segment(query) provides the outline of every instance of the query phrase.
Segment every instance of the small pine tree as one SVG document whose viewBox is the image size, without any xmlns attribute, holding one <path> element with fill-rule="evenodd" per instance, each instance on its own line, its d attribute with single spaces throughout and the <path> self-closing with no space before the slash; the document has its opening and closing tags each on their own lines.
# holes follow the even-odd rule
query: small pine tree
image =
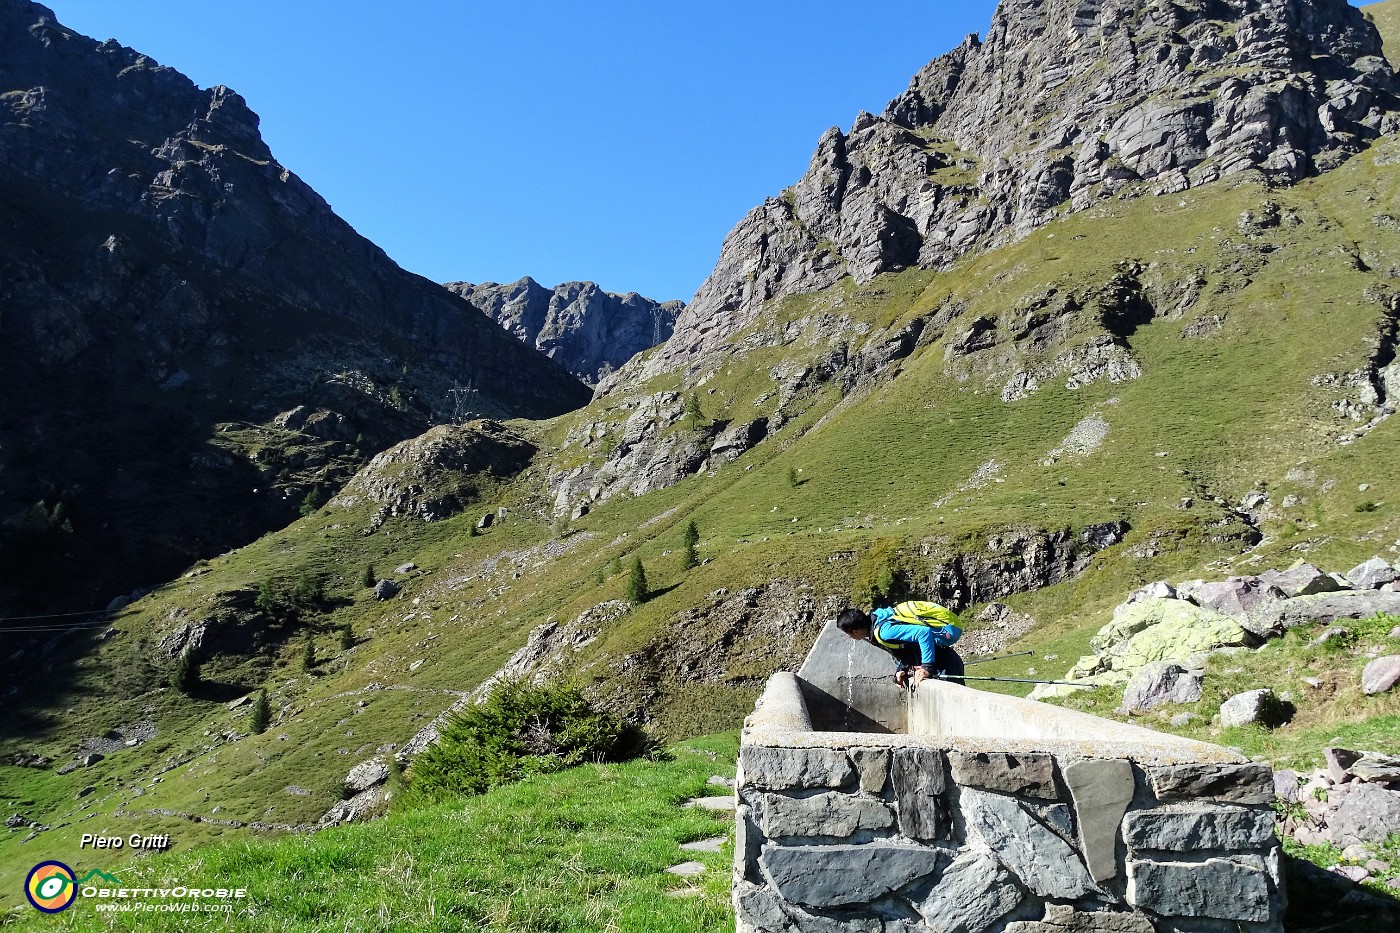
<svg viewBox="0 0 1400 933">
<path fill-rule="evenodd" d="M 692 392 L 687 399 L 685 407 L 685 415 L 688 420 L 691 431 L 697 431 L 699 428 L 700 421 L 704 419 L 703 411 L 700 406 L 700 402 L 697 394 Z"/>
<path fill-rule="evenodd" d="M 698 566 L 699 562 L 697 547 L 700 539 L 698 528 L 693 520 L 688 523 L 684 536 L 683 568 L 688 570 Z"/>
<path fill-rule="evenodd" d="M 303 517 L 312 515 L 322 507 L 327 500 L 325 493 L 318 487 L 312 487 L 306 494 L 299 506 L 299 514 Z"/>
<path fill-rule="evenodd" d="M 252 706 L 249 721 L 249 729 L 252 734 L 263 734 L 270 725 L 271 717 L 270 704 L 265 691 L 260 691 Z"/>
<path fill-rule="evenodd" d="M 365 588 L 373 588 L 378 581 L 377 575 L 373 564 L 371 563 L 366 565 L 362 581 Z"/>
<path fill-rule="evenodd" d="M 172 687 L 187 695 L 191 694 L 200 682 L 200 671 L 198 661 L 191 656 L 188 651 L 177 657 L 170 673 L 169 682 Z"/>
<path fill-rule="evenodd" d="M 340 633 L 339 643 L 342 650 L 348 650 L 354 647 L 355 639 L 353 629 L 350 624 L 345 624 L 340 627 L 339 633 Z"/>
<path fill-rule="evenodd" d="M 304 672 L 310 672 L 314 667 L 316 663 L 315 645 L 312 637 L 309 634 L 305 642 L 302 660 L 301 667 Z"/>
<path fill-rule="evenodd" d="M 799 486 L 798 472 L 795 467 L 790 467 L 787 473 L 787 482 L 790 487 L 795 488 Z"/>
<path fill-rule="evenodd" d="M 648 585 L 644 568 L 640 558 L 634 558 L 626 588 L 626 598 L 633 606 L 643 604 L 649 597 Z"/>
<path fill-rule="evenodd" d="M 622 568 L 620 556 L 614 558 L 609 562 L 607 572 L 609 577 L 613 577 L 621 573 Z"/>
</svg>

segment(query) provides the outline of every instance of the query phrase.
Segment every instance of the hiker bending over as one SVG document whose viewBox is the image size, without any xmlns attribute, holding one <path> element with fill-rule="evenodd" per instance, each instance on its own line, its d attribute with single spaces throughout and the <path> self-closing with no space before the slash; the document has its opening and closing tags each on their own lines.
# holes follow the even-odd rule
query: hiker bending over
<svg viewBox="0 0 1400 933">
<path fill-rule="evenodd" d="M 960 638 L 962 631 L 957 614 L 938 604 L 927 601 L 905 601 L 891 608 L 876 608 L 868 615 L 857 608 L 847 608 L 838 615 L 836 626 L 853 639 L 868 641 L 891 654 L 899 665 L 893 680 L 902 687 L 908 684 L 911 670 L 914 685 L 933 677 L 963 685 L 964 663 L 950 646 Z"/>
</svg>

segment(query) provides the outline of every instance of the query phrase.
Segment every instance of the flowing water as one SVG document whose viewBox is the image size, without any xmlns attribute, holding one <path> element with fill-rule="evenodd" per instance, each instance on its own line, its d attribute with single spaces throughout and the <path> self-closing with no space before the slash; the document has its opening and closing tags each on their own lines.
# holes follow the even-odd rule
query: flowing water
<svg viewBox="0 0 1400 933">
<path fill-rule="evenodd" d="M 849 729 L 851 725 L 853 708 L 853 666 L 855 647 L 855 641 L 848 643 L 847 666 L 845 681 L 845 701 L 846 705 L 845 720 L 845 725 Z"/>
</svg>

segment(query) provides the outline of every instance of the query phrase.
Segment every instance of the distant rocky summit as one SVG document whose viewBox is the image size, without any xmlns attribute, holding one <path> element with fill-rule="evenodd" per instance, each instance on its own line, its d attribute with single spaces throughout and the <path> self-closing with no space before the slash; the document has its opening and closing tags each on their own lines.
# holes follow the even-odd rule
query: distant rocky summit
<svg viewBox="0 0 1400 933">
<path fill-rule="evenodd" d="M 593 386 L 636 354 L 668 340 L 684 304 L 679 301 L 658 302 L 632 292 L 625 294 L 606 292 L 593 282 L 570 282 L 548 289 L 527 276 L 512 284 L 451 282 L 444 287 L 471 302 L 524 343 L 534 346 L 588 384 Z"/>
<path fill-rule="evenodd" d="M 1381 37 L 1360 11 L 1342 0 L 1003 0 L 984 40 L 970 35 L 960 47 L 928 64 L 881 114 L 861 113 L 848 133 L 834 127 L 823 136 L 806 174 L 796 184 L 752 210 L 728 235 L 715 269 L 677 321 L 675 335 L 635 370 L 638 379 L 679 368 L 750 323 L 767 299 L 826 288 L 848 275 L 858 282 L 907 267 L 946 268 L 961 257 L 1018 239 L 1066 210 L 1081 211 L 1121 193 L 1172 194 L 1234 175 L 1286 185 L 1336 165 L 1373 138 L 1400 128 L 1396 79 L 1382 52 Z M 631 376 L 616 376 L 600 388 L 605 392 Z"/>
</svg>

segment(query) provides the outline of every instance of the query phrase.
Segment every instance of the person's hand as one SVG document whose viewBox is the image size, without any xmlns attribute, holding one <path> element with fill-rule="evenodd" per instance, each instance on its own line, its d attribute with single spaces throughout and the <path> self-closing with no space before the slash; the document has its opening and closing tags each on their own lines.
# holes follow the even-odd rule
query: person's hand
<svg viewBox="0 0 1400 933">
<path fill-rule="evenodd" d="M 925 680 L 930 678 L 930 676 L 924 668 L 920 667 L 915 669 L 913 681 L 914 685 L 916 686 Z"/>
<path fill-rule="evenodd" d="M 905 687 L 907 682 L 907 671 L 901 670 L 893 675 L 894 682 L 901 688 Z"/>
</svg>

